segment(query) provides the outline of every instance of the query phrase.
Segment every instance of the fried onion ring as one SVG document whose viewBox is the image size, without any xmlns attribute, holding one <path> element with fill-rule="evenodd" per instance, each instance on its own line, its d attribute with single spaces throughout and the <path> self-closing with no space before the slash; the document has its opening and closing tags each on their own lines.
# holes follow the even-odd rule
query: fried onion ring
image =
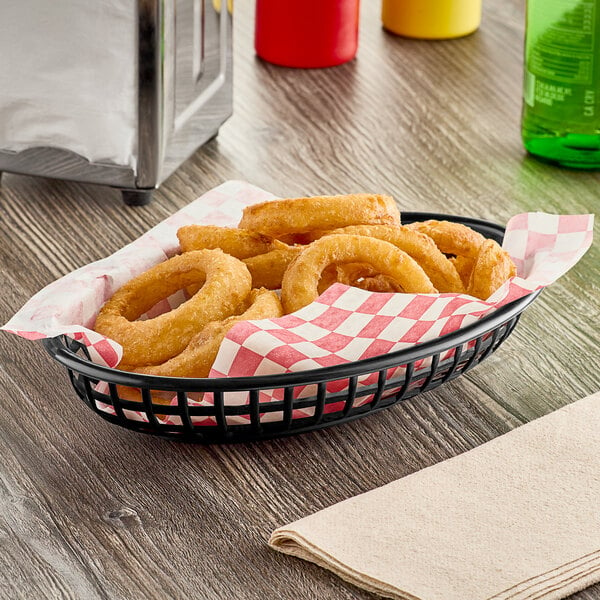
<svg viewBox="0 0 600 600">
<path fill-rule="evenodd" d="M 298 245 L 307 245 L 312 242 L 329 233 L 330 230 L 317 230 L 309 232 L 284 234 L 277 236 L 277 240 L 291 246 Z"/>
<path fill-rule="evenodd" d="M 400 293 L 403 291 L 396 282 L 387 276 L 380 274 L 378 274 L 371 277 L 366 277 L 356 283 L 356 287 L 369 291 L 381 293 Z"/>
<path fill-rule="evenodd" d="M 475 259 L 463 256 L 455 256 L 448 259 L 453 264 L 457 271 L 466 291 L 468 288 L 469 282 L 475 261 Z"/>
<path fill-rule="evenodd" d="M 204 249 L 215 249 L 219 248 L 226 253 L 239 259 L 245 259 L 257 255 L 266 253 L 285 246 L 283 243 L 259 233 L 242 229 L 207 225 L 192 224 L 179 228 L 177 235 L 182 252 Z"/>
<path fill-rule="evenodd" d="M 516 268 L 508 253 L 501 248 L 498 243 L 491 239 L 487 239 L 482 245 L 472 270 L 467 291 L 469 295 L 486 301 L 502 284 L 510 278 L 516 275 Z"/>
<path fill-rule="evenodd" d="M 161 364 L 152 366 L 132 367 L 128 365 L 118 366 L 122 370 L 132 370 L 138 373 L 171 377 L 186 377 L 201 378 L 208 377 L 211 368 L 223 339 L 229 330 L 238 322 L 248 320 L 280 317 L 284 313 L 279 298 L 274 292 L 263 289 L 256 289 L 251 291 L 249 307 L 241 314 L 231 316 L 221 321 L 216 321 L 209 323 L 198 333 L 193 337 L 183 351 L 169 360 Z"/>
<path fill-rule="evenodd" d="M 409 293 L 436 293 L 437 291 L 421 267 L 408 254 L 386 241 L 359 235 L 333 235 L 324 237 L 307 246 L 291 264 L 284 275 L 282 285 L 282 304 L 286 313 L 294 312 L 314 301 L 319 296 L 318 285 L 325 267 L 335 263 L 367 263 L 378 273 L 389 277 L 401 286 L 403 291 Z"/>
<path fill-rule="evenodd" d="M 281 288 L 283 276 L 290 263 L 295 259 L 302 250 L 302 246 L 284 246 L 284 247 L 276 249 L 266 253 L 244 259 L 243 261 L 246 265 L 252 277 L 252 285 L 257 288 L 262 287 L 272 290 Z"/>
<path fill-rule="evenodd" d="M 411 256 L 423 269 L 436 289 L 441 293 L 463 293 L 465 288 L 455 267 L 440 250 L 432 238 L 424 234 L 404 226 L 388 226 L 382 225 L 351 226 L 329 232 L 334 235 L 344 234 L 363 235 L 384 240 L 391 243 Z"/>
<path fill-rule="evenodd" d="M 317 288 L 319 295 L 336 282 L 342 283 L 346 285 L 358 287 L 358 283 L 366 277 L 375 276 L 375 270 L 368 263 L 335 263 L 329 265 L 322 271 Z"/>
<path fill-rule="evenodd" d="M 346 285 L 360 288 L 365 290 L 377 292 L 402 292 L 402 288 L 395 282 L 387 276 L 377 273 L 375 269 L 370 265 L 365 263 L 346 263 L 338 264 L 336 263 L 325 268 L 318 283 L 318 293 L 321 294 L 334 283 L 338 282 Z"/>
<path fill-rule="evenodd" d="M 181 352 L 197 332 L 209 322 L 226 318 L 247 298 L 251 289 L 251 277 L 246 266 L 239 260 L 224 253 L 220 250 L 199 250 L 178 255 L 155 266 L 126 283 L 106 303 L 97 316 L 95 330 L 121 344 L 123 348 L 123 363 L 134 366 L 161 363 Z M 135 320 L 160 301 L 167 298 L 178 290 L 196 284 L 202 286 L 190 299 L 171 311 L 148 320 Z"/>
<path fill-rule="evenodd" d="M 400 216 L 397 206 L 390 196 L 371 194 L 353 194 L 349 195 L 322 196 L 268 201 L 246 207 L 238 227 L 258 232 L 277 238 L 285 235 L 308 233 L 316 230 L 333 229 L 350 225 L 365 224 L 400 224 Z"/>
<path fill-rule="evenodd" d="M 427 220 L 429 221 L 411 223 L 405 227 L 420 232 L 432 238 L 442 253 L 457 256 L 465 256 L 469 258 L 476 259 L 480 248 L 486 238 L 481 234 L 462 224 L 446 221 Z"/>
</svg>

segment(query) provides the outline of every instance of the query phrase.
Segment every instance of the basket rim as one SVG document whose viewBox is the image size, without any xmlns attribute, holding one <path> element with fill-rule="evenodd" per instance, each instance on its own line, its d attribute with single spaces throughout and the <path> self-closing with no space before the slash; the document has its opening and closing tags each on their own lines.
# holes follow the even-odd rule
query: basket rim
<svg viewBox="0 0 600 600">
<path fill-rule="evenodd" d="M 128 372 L 96 364 L 78 355 L 66 346 L 62 336 L 47 338 L 41 340 L 47 352 L 58 362 L 70 370 L 80 373 L 89 378 L 125 386 L 171 391 L 182 390 L 204 392 L 227 391 L 243 391 L 289 387 L 349 378 L 392 368 L 440 353 L 493 331 L 525 310 L 543 290 L 539 289 L 523 297 L 509 303 L 472 324 L 429 341 L 386 354 L 331 366 L 307 370 L 283 373 L 242 377 L 197 378 L 166 377 Z M 487 236 L 502 240 L 505 228 L 490 221 L 466 217 L 423 212 L 402 212 L 403 222 L 408 222 L 432 219 L 459 222 L 479 230 L 485 230 Z"/>
</svg>

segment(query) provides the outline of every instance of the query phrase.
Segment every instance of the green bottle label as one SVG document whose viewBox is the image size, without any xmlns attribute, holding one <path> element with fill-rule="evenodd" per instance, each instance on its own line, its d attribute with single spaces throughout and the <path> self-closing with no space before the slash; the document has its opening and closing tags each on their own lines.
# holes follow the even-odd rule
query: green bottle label
<svg viewBox="0 0 600 600">
<path fill-rule="evenodd" d="M 598 18 L 596 0 L 581 0 L 575 3 L 564 0 L 551 0 L 537 1 L 529 0 L 527 13 L 528 25 L 526 48 L 526 64 L 524 86 L 524 101 L 540 117 L 559 122 L 589 125 L 592 130 L 597 125 L 600 113 L 598 86 L 600 54 Z"/>
</svg>

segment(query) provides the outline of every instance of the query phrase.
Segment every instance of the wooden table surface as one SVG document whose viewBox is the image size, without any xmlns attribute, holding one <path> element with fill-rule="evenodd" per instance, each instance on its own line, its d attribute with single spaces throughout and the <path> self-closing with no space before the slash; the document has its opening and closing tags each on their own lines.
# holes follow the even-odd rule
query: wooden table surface
<svg viewBox="0 0 600 600">
<path fill-rule="evenodd" d="M 320 568 L 270 550 L 265 543 L 274 528 L 465 451 L 599 389 L 600 254 L 596 244 L 576 267 L 532 304 L 504 345 L 479 367 L 440 388 L 363 419 L 327 430 L 254 444 L 201 446 L 173 443 L 121 429 L 98 418 L 74 394 L 62 367 L 50 360 L 41 346 L 2 332 L 0 336 L 0 598 L 73 598 L 298 599 L 372 597 Z M 125 207 L 117 191 L 96 186 L 5 174 L 0 191 L 0 271 L 3 285 L 0 300 L 0 321 L 5 322 L 34 292 L 77 267 L 110 254 L 209 189 L 228 179 L 243 179 L 282 196 L 370 191 L 393 194 L 401 209 L 469 215 L 503 223 L 513 214 L 534 210 L 569 213 L 594 212 L 600 205 L 599 174 L 562 170 L 535 161 L 524 154 L 519 135 L 524 9 L 523 0 L 488 0 L 481 29 L 469 38 L 442 42 L 411 41 L 386 34 L 380 27 L 378 2 L 362 2 L 359 53 L 355 61 L 337 68 L 305 71 L 282 69 L 262 62 L 253 56 L 253 3 L 238 2 L 235 18 L 235 112 L 216 138 L 194 154 L 160 189 L 147 207 Z M 600 600 L 599 584 L 573 597 Z"/>
</svg>

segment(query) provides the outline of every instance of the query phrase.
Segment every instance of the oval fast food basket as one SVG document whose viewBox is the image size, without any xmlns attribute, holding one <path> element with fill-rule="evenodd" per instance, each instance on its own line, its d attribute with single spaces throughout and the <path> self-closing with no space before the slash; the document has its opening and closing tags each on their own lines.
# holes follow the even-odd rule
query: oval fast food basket
<svg viewBox="0 0 600 600">
<path fill-rule="evenodd" d="M 129 429 L 174 440 L 205 443 L 246 442 L 316 430 L 363 417 L 435 388 L 470 370 L 496 351 L 514 329 L 523 311 L 540 295 L 537 291 L 504 306 L 473 324 L 413 347 L 367 359 L 323 368 L 274 375 L 228 378 L 184 378 L 162 377 L 126 372 L 98 365 L 90 360 L 85 346 L 66 336 L 43 340 L 44 346 L 51 356 L 66 368 L 77 395 L 95 412 L 107 421 Z M 505 231 L 501 226 L 485 221 L 445 215 L 404 212 L 403 223 L 436 219 L 462 223 L 501 243 Z"/>
</svg>

